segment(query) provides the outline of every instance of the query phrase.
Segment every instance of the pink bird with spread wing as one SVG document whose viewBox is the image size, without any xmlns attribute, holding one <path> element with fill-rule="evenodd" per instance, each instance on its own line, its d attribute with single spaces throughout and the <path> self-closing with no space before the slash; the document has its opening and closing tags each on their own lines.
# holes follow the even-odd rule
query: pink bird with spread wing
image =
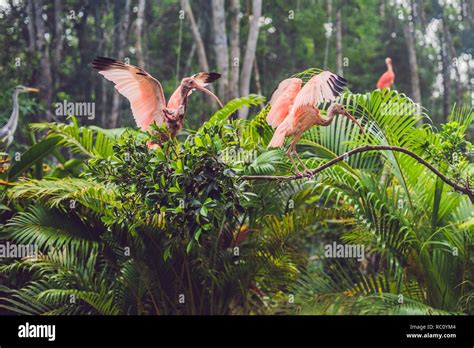
<svg viewBox="0 0 474 348">
<path fill-rule="evenodd" d="M 189 96 L 194 90 L 198 90 L 215 98 L 221 108 L 222 104 L 217 96 L 205 87 L 209 84 L 220 78 L 221 74 L 212 72 L 201 72 L 189 77 L 184 78 L 179 86 L 171 96 L 167 105 L 161 83 L 143 69 L 114 59 L 102 57 L 97 57 L 93 62 L 93 67 L 108 80 L 113 82 L 117 91 L 128 99 L 130 103 L 133 115 L 137 125 L 143 130 L 147 130 L 153 122 L 160 126 L 164 122 L 171 137 L 175 137 L 178 132 L 182 129 Z M 150 147 L 154 147 L 157 144 L 151 144 Z"/>
<path fill-rule="evenodd" d="M 269 103 L 271 108 L 267 116 L 267 123 L 276 129 L 274 134 L 268 146 L 270 148 L 282 147 L 286 137 L 292 136 L 293 138 L 288 149 L 287 154 L 297 172 L 301 174 L 298 169 L 293 159 L 293 154 L 296 158 L 303 167 L 306 173 L 310 171 L 301 160 L 296 151 L 296 145 L 303 133 L 314 125 L 327 126 L 331 124 L 334 117 L 338 114 L 342 115 L 348 118 L 364 131 L 361 126 L 357 121 L 342 105 L 334 103 L 328 108 L 327 115 L 323 116 L 318 108 L 318 104 L 327 101 L 334 101 L 346 84 L 346 79 L 328 71 L 324 71 L 319 74 L 314 76 L 302 87 L 303 81 L 298 78 L 291 78 L 283 80 L 273 94 Z"/>
</svg>

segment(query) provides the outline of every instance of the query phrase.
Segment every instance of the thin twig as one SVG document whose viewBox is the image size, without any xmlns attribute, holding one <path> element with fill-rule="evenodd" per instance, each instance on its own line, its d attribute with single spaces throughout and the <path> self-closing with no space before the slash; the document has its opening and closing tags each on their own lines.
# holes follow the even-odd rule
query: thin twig
<svg viewBox="0 0 474 348">
<path fill-rule="evenodd" d="M 286 181 L 312 177 L 323 170 L 355 154 L 364 152 L 385 150 L 401 152 L 406 154 L 417 160 L 417 161 L 425 166 L 429 169 L 443 181 L 455 190 L 468 196 L 472 203 L 474 203 L 474 191 L 467 187 L 459 185 L 458 183 L 452 181 L 432 165 L 416 154 L 411 151 L 401 147 L 382 145 L 366 145 L 349 151 L 333 159 L 314 169 L 309 173 L 304 173 L 295 175 L 287 176 L 257 175 L 246 175 L 240 176 L 241 179 L 248 180 L 267 180 Z"/>
</svg>

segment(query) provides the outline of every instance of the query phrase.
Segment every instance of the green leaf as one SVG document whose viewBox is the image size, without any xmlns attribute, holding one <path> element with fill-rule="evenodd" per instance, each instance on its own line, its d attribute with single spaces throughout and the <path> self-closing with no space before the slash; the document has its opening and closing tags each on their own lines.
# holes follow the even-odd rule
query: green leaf
<svg viewBox="0 0 474 348">
<path fill-rule="evenodd" d="M 63 166 L 63 168 L 57 167 L 55 168 L 49 176 L 52 177 L 59 178 L 63 178 L 70 174 L 77 176 L 77 170 L 83 165 L 83 161 L 78 159 L 73 159 L 66 161 Z"/>
<path fill-rule="evenodd" d="M 14 180 L 23 173 L 52 152 L 56 147 L 62 138 L 59 136 L 53 136 L 39 142 L 26 151 L 21 157 L 20 161 L 14 163 L 11 167 L 8 173 L 8 180 Z"/>
<path fill-rule="evenodd" d="M 266 99 L 262 96 L 253 94 L 248 95 L 250 96 L 239 98 L 237 98 L 230 101 L 221 109 L 216 112 L 210 119 L 208 122 L 207 122 L 199 129 L 198 134 L 202 134 L 206 128 L 208 128 L 212 126 L 221 124 L 227 120 L 234 112 L 241 108 L 245 106 L 249 107 L 258 105 L 263 103 Z"/>
<path fill-rule="evenodd" d="M 191 250 L 194 243 L 194 239 L 191 239 L 188 243 L 186 248 L 186 252 L 189 253 Z"/>
<path fill-rule="evenodd" d="M 58 123 L 34 123 L 29 126 L 36 132 L 43 131 L 48 131 L 48 138 L 59 136 L 61 137 L 61 144 L 69 148 L 74 152 L 90 157 L 101 157 L 106 158 L 112 154 L 112 147 L 116 140 L 112 137 L 107 135 L 97 127 L 93 128 L 89 127 L 79 127 L 76 117 L 70 117 L 71 122 L 70 124 Z"/>
<path fill-rule="evenodd" d="M 203 205 L 200 210 L 200 214 L 205 217 L 209 216 L 208 215 L 208 208 L 204 205 Z"/>
<path fill-rule="evenodd" d="M 163 257 L 165 261 L 169 259 L 171 256 L 171 245 L 168 245 L 164 250 Z"/>
<path fill-rule="evenodd" d="M 176 173 L 182 173 L 183 171 L 183 164 L 181 160 L 177 160 L 176 163 Z"/>
<path fill-rule="evenodd" d="M 195 234 L 194 233 L 194 238 L 197 242 L 198 241 L 201 234 L 203 230 L 201 229 L 203 228 L 199 228 Z"/>
<path fill-rule="evenodd" d="M 200 147 L 203 147 L 203 143 L 201 139 L 202 138 L 198 136 L 197 135 L 194 139 L 195 144 Z"/>
</svg>

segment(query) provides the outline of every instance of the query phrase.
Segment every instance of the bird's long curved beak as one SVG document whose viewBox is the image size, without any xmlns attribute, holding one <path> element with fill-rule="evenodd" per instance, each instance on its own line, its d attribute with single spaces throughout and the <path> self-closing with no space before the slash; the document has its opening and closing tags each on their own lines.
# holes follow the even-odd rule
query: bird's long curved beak
<svg viewBox="0 0 474 348">
<path fill-rule="evenodd" d="M 211 91 L 204 87 L 198 86 L 196 89 L 211 96 L 216 100 L 220 107 L 221 108 L 223 108 L 223 105 L 219 98 L 213 93 Z"/>
<path fill-rule="evenodd" d="M 41 91 L 37 88 L 27 87 L 26 90 L 28 92 L 38 93 Z"/>
<path fill-rule="evenodd" d="M 361 129 L 361 131 L 364 135 L 366 134 L 363 128 L 353 115 L 346 111 L 342 114 L 345 116 L 354 123 Z"/>
</svg>

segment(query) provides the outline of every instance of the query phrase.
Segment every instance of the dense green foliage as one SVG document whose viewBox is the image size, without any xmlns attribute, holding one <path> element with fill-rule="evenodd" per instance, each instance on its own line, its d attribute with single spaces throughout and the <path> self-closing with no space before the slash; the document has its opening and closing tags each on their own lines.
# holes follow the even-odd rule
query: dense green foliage
<svg viewBox="0 0 474 348">
<path fill-rule="evenodd" d="M 285 153 L 288 141 L 283 149 L 267 149 L 274 132 L 265 120 L 270 108 L 266 101 L 280 81 L 291 76 L 307 81 L 324 69 L 341 74 L 349 81 L 338 101 L 362 123 L 365 133 L 344 117 L 336 117 L 328 127 L 313 127 L 304 133 L 296 149 L 307 167 L 314 169 L 362 145 L 400 146 L 433 165 L 446 179 L 472 192 L 474 184 L 472 129 L 474 119 L 473 104 L 474 7 L 472 1 L 310 0 L 263 0 L 259 25 L 252 27 L 259 1 L 162 0 L 62 1 L 0 1 L 0 83 L 0 127 L 6 123 L 12 110 L 12 91 L 17 84 L 42 88 L 38 97 L 19 95 L 19 123 L 12 145 L 7 149 L 0 143 L 0 253 L 6 244 L 37 246 L 36 257 L 0 257 L 0 314 L 160 314 L 377 314 L 474 314 L 473 202 L 407 153 L 384 150 L 357 153 L 309 177 L 286 180 L 247 179 L 243 176 L 291 176 L 294 169 Z M 221 109 L 197 92 L 190 95 L 184 127 L 175 138 L 165 141 L 165 129 L 152 125 L 148 132 L 137 131 L 128 102 L 90 66 L 95 56 L 107 56 L 141 66 L 160 81 L 168 98 L 184 76 L 205 70 L 223 73 L 220 79 L 209 85 L 224 103 Z M 392 89 L 375 90 L 377 79 L 386 69 L 384 58 L 392 57 L 396 78 Z M 92 115 L 55 113 L 62 102 L 83 103 L 95 108 Z M 364 256 L 327 254 L 332 245 L 356 247 Z M 257 43 L 253 52 L 250 32 L 256 30 Z M 162 145 L 155 149 L 148 148 L 149 141 Z M 329 105 L 318 105 L 324 115 Z M 192 12 L 196 26 L 192 31 Z"/>
<path fill-rule="evenodd" d="M 422 314 L 473 313 L 472 258 L 473 207 L 467 196 L 455 192 L 411 157 L 387 151 L 359 154 L 325 170 L 316 177 L 286 182 L 246 181 L 238 177 L 243 174 L 288 174 L 291 167 L 283 151 L 265 149 L 273 133 L 264 120 L 268 107 L 250 120 L 233 120 L 228 117 L 241 106 L 262 103 L 262 97 L 252 96 L 231 101 L 197 131 L 190 131 L 182 141 L 170 140 L 155 150 L 147 149 L 146 142 L 155 135 L 130 130 L 111 132 L 97 128 L 80 127 L 74 120 L 69 124 L 34 124 L 33 129 L 45 137 L 28 150 L 40 156 L 57 156 L 56 163 L 37 170 L 38 161 L 23 162 L 23 170 L 10 178 L 14 185 L 2 186 L 3 197 L 1 238 L 20 244 L 37 244 L 40 250 L 38 258 L 3 260 L 0 267 L 1 293 L 0 306 L 7 312 L 45 314 L 87 313 L 106 314 L 244 314 L 256 313 L 347 314 Z M 314 167 L 361 144 L 385 144 L 403 146 L 431 162 L 455 182 L 472 184 L 473 167 L 466 159 L 466 152 L 472 146 L 465 138 L 465 133 L 474 116 L 472 110 L 456 110 L 439 132 L 429 124 L 418 125 L 418 119 L 426 117 L 409 98 L 394 91 L 362 94 L 344 94 L 341 101 L 365 125 L 367 136 L 343 118 L 337 118 L 329 127 L 314 127 L 304 134 L 298 150 L 308 166 Z M 364 246 L 365 260 L 325 257 L 324 246 L 335 242 Z M 42 154 L 40 144 L 49 139 L 55 140 L 55 150 Z"/>
</svg>

